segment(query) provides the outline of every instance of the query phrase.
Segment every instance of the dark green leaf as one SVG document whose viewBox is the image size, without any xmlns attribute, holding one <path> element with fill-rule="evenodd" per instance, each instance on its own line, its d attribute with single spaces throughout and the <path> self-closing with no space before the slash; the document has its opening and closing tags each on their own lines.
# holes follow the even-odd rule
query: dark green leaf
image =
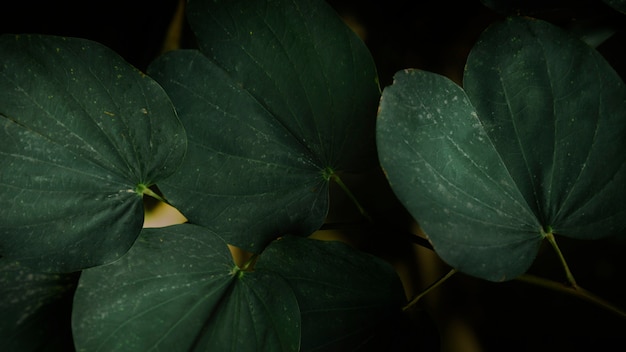
<svg viewBox="0 0 626 352">
<path fill-rule="evenodd" d="M 181 161 L 186 144 L 184 131 L 167 96 L 157 83 L 128 64 L 115 53 L 99 44 L 82 39 L 45 36 L 23 36 L 3 35 L 0 39 L 0 133 L 3 142 L 0 148 L 0 219 L 0 253 L 42 270 L 70 271 L 113 261 L 126 252 L 141 231 L 143 217 L 142 200 L 137 188 L 150 185 L 172 174 Z"/>
<path fill-rule="evenodd" d="M 187 158 L 176 177 L 160 186 L 169 200 L 193 222 L 209 227 L 224 236 L 227 241 L 247 250 L 258 252 L 271 240 L 282 234 L 308 235 L 322 224 L 328 208 L 327 174 L 330 170 L 358 171 L 370 166 L 374 156 L 374 124 L 379 92 L 374 64 L 365 46 L 323 1 L 189 1 L 188 6 L 189 21 L 197 36 L 202 53 L 192 51 L 171 53 L 151 65 L 149 71 L 168 91 L 189 134 L 190 144 Z"/>
<path fill-rule="evenodd" d="M 380 159 L 395 193 L 426 231 L 437 253 L 451 265 L 467 273 L 490 280 L 512 279 L 527 270 L 536 255 L 544 230 L 575 238 L 596 238 L 621 233 L 626 225 L 626 160 L 623 152 L 626 148 L 626 91 L 620 79 L 605 61 L 592 49 L 559 29 L 539 20 L 512 18 L 487 30 L 473 49 L 468 60 L 464 83 L 469 99 L 461 88 L 444 77 L 420 71 L 398 72 L 394 84 L 383 92 L 377 130 Z"/>
<path fill-rule="evenodd" d="M 178 207 L 191 222 L 202 224 L 223 235 L 228 242 L 250 250 L 258 250 L 278 234 L 285 232 L 308 234 L 318 227 L 325 217 L 328 206 L 328 185 L 322 176 L 322 172 L 305 148 L 272 117 L 247 91 L 243 89 L 222 70 L 197 51 L 175 51 L 149 66 L 150 71 L 168 90 L 189 133 L 189 151 L 179 172 L 169 181 L 159 186 L 169 200 Z"/>
<path fill-rule="evenodd" d="M 35 272 L 3 257 L 0 261 L 0 351 L 68 351 L 73 349 L 70 320 L 73 294 L 78 280 L 78 274 L 55 274 Z"/>
<path fill-rule="evenodd" d="M 626 88 L 621 79 L 600 54 L 577 39 L 547 22 L 532 19 L 513 18 L 487 31 L 473 49 L 469 57 L 464 82 L 465 88 L 484 126 L 526 201 L 544 227 L 564 236 L 585 239 L 591 239 L 620 234 L 626 226 L 626 97 Z"/>
<path fill-rule="evenodd" d="M 396 74 L 394 84 L 384 90 L 378 121 L 378 142 L 380 159 L 394 193 L 425 230 L 438 254 L 447 262 L 461 271 L 494 280 L 511 279 L 527 270 L 534 258 L 541 239 L 541 226 L 529 208 L 483 128 L 463 90 L 448 78 L 424 71 L 404 71 Z"/>
<path fill-rule="evenodd" d="M 201 51 L 223 69 L 266 109 L 291 135 L 311 153 L 310 157 L 322 167 L 330 166 L 337 170 L 355 171 L 366 167 L 375 153 L 374 125 L 379 93 L 375 66 L 367 48 L 324 0 L 262 0 L 253 2 L 245 0 L 198 1 L 190 0 L 188 11 L 189 21 L 197 37 Z"/>
<path fill-rule="evenodd" d="M 248 351 L 265 350 L 280 351 L 296 351 L 298 347 L 300 323 L 297 301 L 287 283 L 277 275 L 262 271 L 247 273 L 238 270 L 224 241 L 210 230 L 194 225 L 184 224 L 166 228 L 146 229 L 126 256 L 112 264 L 86 270 L 82 274 L 76 294 L 72 321 L 76 346 L 79 351 L 143 351 L 147 350 Z"/>
<path fill-rule="evenodd" d="M 386 348 L 401 344 L 400 340 L 407 336 L 396 336 L 397 332 L 402 330 L 403 319 L 401 308 L 406 302 L 403 287 L 394 269 L 387 263 L 366 253 L 360 252 L 341 242 L 329 242 L 289 236 L 271 243 L 261 255 L 255 267 L 278 273 L 286 279 L 293 289 L 300 305 L 302 320 L 302 350 L 343 351 L 360 349 L 373 350 L 374 343 L 380 338 L 384 339 Z"/>
</svg>

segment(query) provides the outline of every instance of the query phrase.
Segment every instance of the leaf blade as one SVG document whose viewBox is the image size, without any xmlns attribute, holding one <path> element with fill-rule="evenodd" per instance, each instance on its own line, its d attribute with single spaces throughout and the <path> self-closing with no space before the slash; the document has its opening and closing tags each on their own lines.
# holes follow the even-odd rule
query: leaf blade
<svg viewBox="0 0 626 352">
<path fill-rule="evenodd" d="M 251 251 L 259 251 L 279 233 L 308 234 L 321 225 L 328 208 L 328 184 L 322 177 L 321 171 L 306 149 L 269 114 L 262 105 L 226 73 L 197 51 L 177 51 L 163 57 L 150 66 L 150 72 L 170 93 L 171 98 L 179 108 L 179 115 L 189 131 L 189 151 L 177 176 L 160 185 L 170 202 L 179 208 L 190 221 L 210 228 L 228 239 L 229 243 Z"/>
<path fill-rule="evenodd" d="M 447 262 L 458 270 L 494 281 L 511 279 L 527 270 L 534 259 L 541 239 L 541 227 L 518 190 L 508 171 L 484 130 L 469 100 L 461 88 L 445 77 L 419 70 L 407 70 L 396 73 L 394 84 L 383 91 L 377 125 L 377 137 L 380 159 L 394 193 L 424 229 L 438 254 Z"/>
<path fill-rule="evenodd" d="M 401 87 L 388 86 L 383 93 L 378 129 L 379 153 L 393 190 L 427 232 L 437 253 L 459 270 L 494 281 L 512 278 L 524 272 L 532 262 L 544 233 L 549 232 L 574 238 L 591 239 L 621 234 L 625 230 L 626 160 L 622 152 L 626 146 L 626 88 L 619 77 L 598 53 L 576 38 L 547 23 L 533 19 L 515 17 L 494 25 L 485 31 L 469 55 L 464 81 L 467 92 L 466 102 L 448 110 L 449 99 L 466 93 L 447 79 L 413 71 L 398 75 Z M 492 209 L 509 209 L 507 218 L 497 213 L 491 226 L 476 221 L 489 216 L 485 202 L 492 202 Z M 466 208 L 473 203 L 482 211 L 466 217 L 457 212 L 448 218 L 445 209 Z M 458 183 L 442 184 L 436 175 L 448 175 L 448 179 L 461 176 L 465 179 Z M 463 167 L 463 158 L 490 166 L 470 168 Z M 466 203 L 458 194 L 473 194 L 476 202 Z M 461 191 L 446 199 L 451 184 Z M 391 137 L 395 131 L 406 145 L 402 146 Z M 473 122 L 459 122 L 459 116 L 473 116 Z M 426 160 L 437 166 L 426 170 L 422 162 Z M 461 222 L 465 222 L 455 232 L 450 230 Z M 420 200 L 415 193 L 415 186 L 422 194 Z M 483 140 L 490 142 L 475 149 Z M 410 80 L 404 76 L 423 76 Z M 435 205 L 444 210 L 429 209 Z"/>
<path fill-rule="evenodd" d="M 148 70 L 168 89 L 195 144 L 190 147 L 184 173 L 193 175 L 183 183 L 169 182 L 160 188 L 191 222 L 211 228 L 227 238 L 230 243 L 249 251 L 258 252 L 273 239 L 284 234 L 308 235 L 321 226 L 328 210 L 328 189 L 327 170 L 357 172 L 372 166 L 371 161 L 375 159 L 374 122 L 379 93 L 374 64 L 365 46 L 323 1 L 292 2 L 271 0 L 267 1 L 214 2 L 190 1 L 187 16 L 199 42 L 200 52 L 169 53 L 152 64 Z M 207 203 L 211 208 L 200 209 Z"/>
<path fill-rule="evenodd" d="M 545 228 L 549 227 L 565 236 L 577 238 L 596 238 L 618 234 L 626 225 L 622 220 L 626 209 L 623 201 L 626 160 L 622 152 L 626 146 L 626 126 L 622 120 L 626 110 L 626 88 L 617 74 L 597 52 L 569 34 L 545 22 L 531 19 L 511 18 L 505 22 L 485 32 L 468 59 L 468 67 L 464 81 L 468 92 L 488 130 L 490 137 L 496 145 L 515 178 L 516 182 Z M 492 49 L 504 40 L 512 55 L 502 55 Z M 502 82 L 499 86 L 482 84 L 485 80 Z"/>
<path fill-rule="evenodd" d="M 287 284 L 275 275 L 259 273 L 260 278 L 255 278 L 256 273 L 242 273 L 236 269 L 226 243 L 213 232 L 196 225 L 182 224 L 164 228 L 146 229 L 127 255 L 112 264 L 83 271 L 75 297 L 72 321 L 76 346 L 79 351 L 106 350 L 122 351 L 183 349 L 188 350 L 222 350 L 226 348 L 249 350 L 260 348 L 264 339 L 270 343 L 269 348 L 288 351 L 297 349 L 299 339 L 298 306 Z"/>
<path fill-rule="evenodd" d="M 361 169 L 375 151 L 373 131 L 374 117 L 379 94 L 375 67 L 367 49 L 357 36 L 347 27 L 328 5 L 321 1 L 280 1 L 271 0 L 258 2 L 232 1 L 213 2 L 191 1 L 188 11 L 191 25 L 199 41 L 200 50 L 250 91 L 292 134 L 298 138 L 323 166 L 330 166 L 336 169 Z"/>
<path fill-rule="evenodd" d="M 165 93 L 155 82 L 132 67 L 109 49 L 99 44 L 82 39 L 32 35 L 22 36 L 2 35 L 0 44 L 3 48 L 1 58 L 2 92 L 0 96 L 2 129 L 0 133 L 5 141 L 0 150 L 3 171 L 0 177 L 2 220 L 0 249 L 5 256 L 19 259 L 25 264 L 36 266 L 42 271 L 71 271 L 112 261 L 120 257 L 132 244 L 142 227 L 143 213 L 141 196 L 134 192 L 139 184 L 149 185 L 171 175 L 182 159 L 186 145 L 185 134 Z M 111 236 L 101 236 L 101 230 L 109 227 Z"/>
<path fill-rule="evenodd" d="M 403 346 L 406 342 L 403 327 L 407 327 L 400 308 L 407 302 L 398 276 L 391 266 L 380 259 L 359 251 L 343 243 L 335 241 L 323 241 L 291 236 L 286 236 L 270 244 L 260 256 L 255 266 L 255 270 L 264 270 L 276 273 L 285 279 L 292 288 L 299 304 L 302 320 L 302 339 L 301 350 L 325 350 L 329 351 L 354 349 L 375 350 L 381 341 L 383 346 Z"/>
</svg>

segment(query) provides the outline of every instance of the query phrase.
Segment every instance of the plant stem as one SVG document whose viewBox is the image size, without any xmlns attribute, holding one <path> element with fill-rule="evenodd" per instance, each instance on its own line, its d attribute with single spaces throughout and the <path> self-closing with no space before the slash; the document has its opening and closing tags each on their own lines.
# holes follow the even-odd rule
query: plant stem
<svg viewBox="0 0 626 352">
<path fill-rule="evenodd" d="M 146 195 L 166 204 L 170 205 L 166 200 L 151 189 L 147 186 L 143 184 L 138 184 L 135 190 L 135 193 L 142 195 Z"/>
<path fill-rule="evenodd" d="M 244 276 L 246 272 L 250 272 L 254 271 L 253 268 L 255 262 L 258 257 L 258 253 L 254 253 L 244 264 L 241 268 L 237 265 L 236 265 L 232 268 L 230 274 L 234 276 L 235 275 L 240 279 Z"/>
<path fill-rule="evenodd" d="M 338 184 L 340 188 L 341 188 L 357 207 L 361 215 L 367 219 L 368 221 L 373 222 L 372 219 L 366 211 L 362 206 L 358 200 L 350 190 L 344 183 L 336 172 L 330 168 L 327 168 L 325 171 L 328 176 L 328 179 L 331 179 Z"/>
<path fill-rule="evenodd" d="M 416 304 L 420 299 L 433 290 L 438 287 L 446 281 L 453 275 L 457 272 L 456 269 L 453 268 L 446 274 L 423 291 L 411 300 L 407 305 L 403 307 L 402 311 L 406 311 Z"/>
<path fill-rule="evenodd" d="M 543 233 L 545 237 L 557 254 L 558 257 L 563 266 L 567 280 L 570 285 L 566 285 L 546 279 L 527 274 L 522 275 L 517 278 L 518 280 L 560 292 L 566 293 L 582 299 L 601 307 L 623 318 L 626 318 L 626 311 L 625 311 L 607 301 L 584 289 L 578 285 L 561 251 L 556 242 L 556 240 L 551 228 L 547 228 L 547 232 Z"/>
<path fill-rule="evenodd" d="M 515 279 L 517 280 L 564 293 L 577 297 L 603 308 L 623 318 L 626 318 L 626 312 L 618 307 L 584 289 L 577 285 L 575 286 L 569 286 L 543 278 L 528 274 L 524 274 Z"/>
<path fill-rule="evenodd" d="M 556 242 L 556 240 L 550 228 L 549 230 L 545 235 L 545 237 L 553 248 L 557 254 L 564 268 L 567 279 L 570 284 L 574 289 L 578 288 L 576 281 L 561 251 Z"/>
<path fill-rule="evenodd" d="M 241 269 L 243 271 L 253 271 L 252 267 L 253 267 L 257 259 L 259 254 L 258 253 L 254 253 L 246 262 Z"/>
</svg>

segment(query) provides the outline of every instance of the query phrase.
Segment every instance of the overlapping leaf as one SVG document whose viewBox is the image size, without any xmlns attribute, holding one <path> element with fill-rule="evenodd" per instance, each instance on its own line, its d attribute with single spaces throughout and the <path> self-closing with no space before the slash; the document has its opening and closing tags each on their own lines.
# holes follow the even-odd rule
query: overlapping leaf
<svg viewBox="0 0 626 352">
<path fill-rule="evenodd" d="M 368 166 L 374 155 L 374 118 L 379 95 L 374 64 L 365 46 L 323 1 L 300 1 L 271 0 L 267 1 L 189 1 L 188 6 L 189 21 L 198 39 L 200 50 L 168 53 L 151 65 L 149 71 L 168 91 L 189 134 L 190 144 L 187 158 L 176 177 L 160 186 L 166 196 L 192 222 L 209 227 L 222 235 L 230 243 L 251 251 L 258 251 L 280 234 L 308 235 L 322 224 L 328 208 L 327 175 L 334 170 L 357 171 Z"/>
<path fill-rule="evenodd" d="M 497 151 L 491 143 L 466 95 L 458 85 L 442 76 L 423 71 L 410 70 L 396 74 L 394 84 L 384 89 L 379 117 L 378 139 L 381 162 L 394 192 L 427 233 L 437 253 L 446 261 L 460 270 L 478 276 L 498 280 L 510 278 L 525 271 L 532 262 L 541 239 L 541 225 L 535 218 L 505 167 Z"/>
<path fill-rule="evenodd" d="M 76 294 L 72 322 L 78 351 L 195 350 L 222 350 L 226 347 L 236 350 L 299 351 L 297 350 L 352 348 L 384 331 L 395 337 L 386 327 L 402 325 L 401 307 L 405 302 L 404 292 L 398 276 L 389 264 L 340 243 L 326 242 L 291 236 L 272 242 L 261 255 L 253 271 L 239 271 L 233 263 L 226 243 L 213 232 L 197 225 L 183 224 L 165 228 L 146 229 L 126 256 L 112 264 L 86 270 L 82 274 Z"/>
<path fill-rule="evenodd" d="M 262 270 L 245 274 L 237 271 L 227 246 L 221 238 L 207 229 L 189 223 L 166 228 L 146 229 L 128 254 L 115 263 L 87 270 L 82 274 L 76 294 L 72 321 L 77 351 L 117 351 L 162 350 L 208 351 L 229 349 L 245 351 L 253 350 L 296 351 L 299 344 L 300 318 L 296 298 L 286 282 L 279 276 Z"/>
<path fill-rule="evenodd" d="M 405 320 L 400 308 L 406 303 L 403 287 L 394 269 L 387 263 L 378 258 L 360 252 L 341 242 L 328 242 L 296 237 L 286 237 L 271 244 L 261 256 L 255 268 L 277 272 L 289 282 L 299 302 L 302 320 L 302 351 L 320 351 L 375 350 L 375 345 L 379 348 L 391 348 L 403 345 Z"/>
<path fill-rule="evenodd" d="M 491 280 L 511 279 L 527 270 L 536 255 L 543 233 L 549 231 L 565 236 L 590 239 L 622 233 L 626 225 L 626 160 L 623 152 L 626 148 L 626 89 L 622 81 L 598 53 L 580 41 L 548 23 L 528 18 L 511 18 L 488 29 L 481 37 L 469 56 L 464 81 L 465 92 L 447 78 L 426 72 L 410 71 L 398 73 L 394 84 L 383 91 L 377 130 L 377 137 L 380 159 L 394 191 L 428 234 L 438 254 L 450 264 L 467 273 Z"/>
<path fill-rule="evenodd" d="M 626 107 L 626 85 L 600 54 L 580 41 L 546 22 L 529 19 L 512 19 L 487 32 L 471 52 L 464 80 L 464 86 L 486 130 L 529 206 L 543 226 L 565 236 L 584 239 L 598 238 L 619 234 L 626 226 Z M 492 50 L 503 41 L 507 41 L 507 50 Z"/>
<path fill-rule="evenodd" d="M 116 54 L 102 45 L 82 39 L 45 36 L 26 36 L 4 35 L 0 38 L 0 160 L 0 253 L 42 270 L 71 271 L 115 260 L 127 251 L 139 234 L 143 220 L 142 196 L 136 192 L 139 185 L 148 186 L 172 174 L 181 161 L 186 146 L 185 133 L 165 92 L 151 79 L 132 67 Z"/>
</svg>

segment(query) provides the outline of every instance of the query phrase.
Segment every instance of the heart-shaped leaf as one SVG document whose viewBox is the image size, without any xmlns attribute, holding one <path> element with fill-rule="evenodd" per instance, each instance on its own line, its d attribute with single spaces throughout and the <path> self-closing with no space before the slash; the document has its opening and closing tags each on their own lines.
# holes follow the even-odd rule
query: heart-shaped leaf
<svg viewBox="0 0 626 352">
<path fill-rule="evenodd" d="M 33 271 L 5 258 L 0 258 L 0 351 L 67 351 L 73 349 L 70 320 L 73 293 L 79 277 L 76 273 L 69 274 L 41 273 Z"/>
<path fill-rule="evenodd" d="M 286 232 L 308 234 L 320 225 L 328 208 L 328 186 L 320 168 L 301 144 L 289 133 L 245 90 L 240 87 L 222 70 L 197 51 L 175 51 L 150 65 L 150 72 L 169 92 L 188 131 L 189 150 L 181 169 L 173 179 L 159 186 L 170 202 L 183 212 L 190 222 L 204 225 L 223 235 L 228 242 L 252 251 L 258 250 L 279 233 Z"/>
<path fill-rule="evenodd" d="M 143 220 L 142 190 L 173 173 L 182 159 L 186 145 L 185 133 L 166 94 L 158 84 L 131 66 L 108 48 L 90 41 L 74 38 L 3 35 L 0 39 L 0 132 L 3 143 L 0 147 L 0 219 L 0 253 L 42 270 L 71 271 L 113 261 L 126 252 L 141 231 Z"/>
<path fill-rule="evenodd" d="M 146 229 L 126 256 L 112 264 L 86 270 L 82 273 L 76 293 L 72 320 L 76 346 L 78 351 L 140 351 L 151 350 L 218 351 L 225 350 L 248 351 L 262 350 L 283 351 L 298 351 L 300 331 L 300 318 L 296 299 L 288 284 L 278 275 L 263 270 L 247 273 L 238 270 L 224 241 L 211 231 L 195 225 L 183 224 L 165 228 Z"/>
<path fill-rule="evenodd" d="M 377 335 L 401 341 L 406 335 L 396 336 L 406 322 L 400 309 L 406 302 L 402 285 L 396 273 L 388 263 L 338 242 L 326 242 L 291 236 L 272 242 L 260 256 L 252 272 L 242 271 L 234 265 L 226 244 L 219 236 L 205 228 L 190 223 L 163 228 L 146 229 L 125 257 L 111 264 L 83 271 L 75 297 L 72 322 L 77 350 L 129 351 L 154 349 L 159 350 L 224 350 L 226 345 L 235 350 L 252 350 L 291 351 L 316 349 L 333 350 L 340 348 L 353 348 L 365 341 L 376 340 Z"/>
<path fill-rule="evenodd" d="M 555 233 L 572 238 L 591 239 L 620 234 L 626 225 L 626 87 L 619 76 L 598 52 L 547 22 L 532 19 L 512 18 L 501 25 L 487 31 L 473 49 L 468 59 L 464 87 L 491 139 L 528 204 L 545 229 L 551 228 Z M 505 41 L 507 50 L 493 50 Z"/>
<path fill-rule="evenodd" d="M 374 350 L 374 344 L 383 341 L 386 348 L 403 343 L 402 326 L 407 323 L 401 309 L 406 300 L 402 284 L 394 269 L 387 263 L 378 258 L 359 251 L 341 242 L 322 241 L 298 237 L 287 236 L 269 245 L 261 255 L 255 267 L 278 273 L 287 280 L 294 291 L 299 303 L 302 319 L 302 350 L 339 351 L 356 350 L 358 346 L 365 350 Z"/>
<path fill-rule="evenodd" d="M 446 261 L 459 270 L 476 276 L 499 280 L 513 277 L 524 272 L 532 262 L 542 237 L 540 223 L 536 220 L 484 130 L 474 110 L 462 89 L 448 78 L 424 71 L 408 70 L 396 74 L 393 85 L 383 91 L 377 129 L 380 160 L 394 193 L 427 233 L 437 253 Z"/>
<path fill-rule="evenodd" d="M 529 18 L 511 18 L 488 29 L 473 49 L 468 60 L 464 82 L 466 92 L 445 77 L 421 71 L 398 72 L 395 83 L 383 91 L 377 128 L 377 138 L 380 158 L 394 192 L 425 230 L 438 254 L 451 265 L 469 274 L 494 281 L 511 279 L 526 271 L 532 262 L 545 231 L 576 238 L 596 238 L 621 233 L 626 226 L 626 160 L 623 153 L 626 148 L 626 91 L 622 81 L 598 53 L 580 41 L 548 23 Z"/>
<path fill-rule="evenodd" d="M 322 224 L 328 208 L 328 176 L 335 171 L 357 171 L 367 167 L 375 155 L 374 124 L 379 92 L 374 64 L 365 46 L 323 1 L 188 1 L 189 21 L 197 36 L 202 54 L 196 51 L 175 52 L 164 56 L 150 66 L 149 71 L 168 91 L 189 134 L 190 144 L 187 158 L 176 177 L 159 186 L 167 197 L 191 222 L 206 226 L 221 234 L 231 244 L 257 253 L 268 243 L 281 234 L 309 235 Z"/>
</svg>

